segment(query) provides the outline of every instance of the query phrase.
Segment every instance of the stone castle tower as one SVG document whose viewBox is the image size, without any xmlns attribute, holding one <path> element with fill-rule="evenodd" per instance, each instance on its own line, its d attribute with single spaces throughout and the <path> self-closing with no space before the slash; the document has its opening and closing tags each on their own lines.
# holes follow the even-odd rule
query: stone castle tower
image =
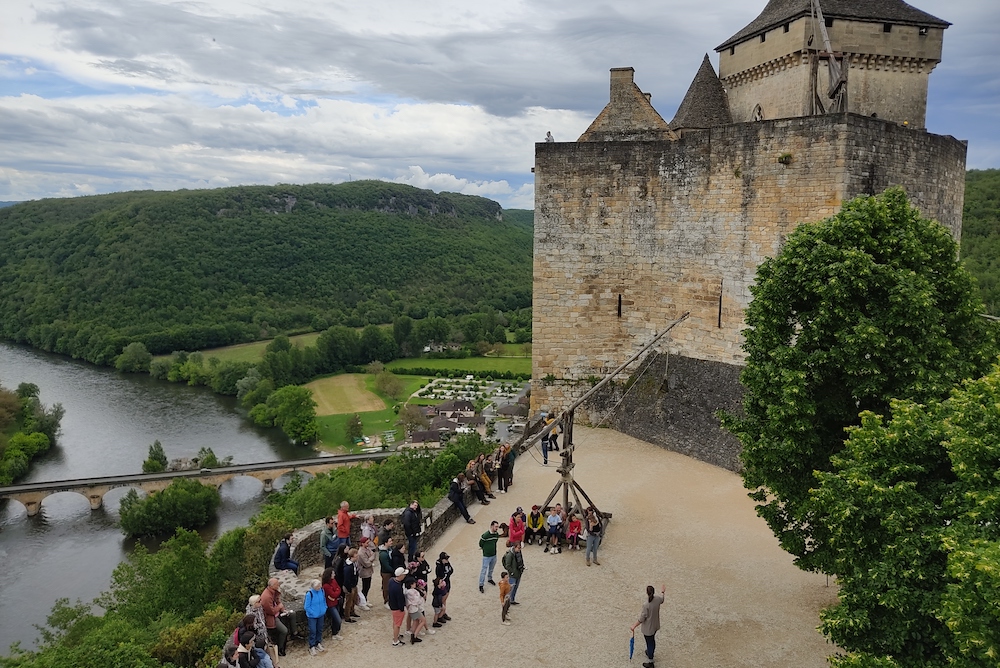
<svg viewBox="0 0 1000 668">
<path fill-rule="evenodd" d="M 611 69 L 610 102 L 577 142 L 536 144 L 532 410 L 560 411 L 686 311 L 692 314 L 661 347 L 662 360 L 638 360 L 629 371 L 641 371 L 646 390 L 631 393 L 609 421 L 622 431 L 729 468 L 737 468 L 738 443 L 719 429 L 715 411 L 739 405 L 743 314 L 758 264 L 779 251 L 784 238 L 801 221 L 816 221 L 834 214 L 845 200 L 900 184 L 925 215 L 939 220 L 959 237 L 963 204 L 966 147 L 963 142 L 923 131 L 929 72 L 940 60 L 943 31 L 949 24 L 897 0 L 820 0 L 771 0 L 758 18 L 720 46 L 721 79 L 706 56 L 673 120 L 667 124 L 635 82 L 632 68 Z M 624 394 L 623 382 L 577 411 L 578 419 L 597 423 Z"/>
</svg>

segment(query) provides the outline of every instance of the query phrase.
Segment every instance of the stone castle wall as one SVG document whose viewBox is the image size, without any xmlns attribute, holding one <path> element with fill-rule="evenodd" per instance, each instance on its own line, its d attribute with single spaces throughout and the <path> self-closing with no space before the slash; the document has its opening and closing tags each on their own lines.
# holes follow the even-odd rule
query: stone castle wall
<svg viewBox="0 0 1000 668">
<path fill-rule="evenodd" d="M 692 315 L 674 331 L 660 349 L 675 356 L 712 363 L 708 367 L 692 363 L 688 371 L 712 377 L 717 364 L 733 367 L 721 375 L 735 380 L 742 360 L 743 311 L 751 298 L 749 290 L 759 263 L 777 253 L 786 237 L 800 221 L 816 221 L 834 214 L 844 201 L 860 194 L 876 194 L 891 185 L 902 185 L 916 206 L 960 236 L 966 148 L 962 142 L 851 114 L 730 125 L 686 134 L 678 141 L 554 143 L 536 145 L 532 410 L 560 410 L 591 387 L 591 381 L 614 368 L 687 310 Z M 659 431 L 694 434 L 702 424 L 687 409 L 674 411 L 661 402 Z M 683 406 L 700 405 L 697 395 L 706 389 L 692 379 L 679 383 L 672 400 Z M 721 389 L 723 404 L 739 393 L 738 386 Z M 636 427 L 625 431 L 658 443 L 653 430 L 641 436 Z"/>
</svg>

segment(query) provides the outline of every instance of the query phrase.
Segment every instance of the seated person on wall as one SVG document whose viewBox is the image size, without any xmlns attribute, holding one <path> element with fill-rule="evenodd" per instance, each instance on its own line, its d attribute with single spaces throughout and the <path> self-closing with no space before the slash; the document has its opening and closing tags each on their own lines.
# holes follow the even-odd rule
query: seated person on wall
<svg viewBox="0 0 1000 668">
<path fill-rule="evenodd" d="M 294 636 L 296 631 L 295 617 L 291 610 L 286 609 L 281 600 L 280 583 L 277 578 L 271 578 L 261 595 L 260 603 L 264 613 L 265 625 L 273 641 L 277 646 L 279 656 L 285 656 L 285 651 L 288 635 Z"/>
<path fill-rule="evenodd" d="M 298 576 L 299 565 L 298 562 L 290 558 L 292 539 L 292 533 L 286 533 L 279 542 L 275 550 L 273 559 L 274 567 L 278 570 L 291 570 Z"/>
<path fill-rule="evenodd" d="M 538 544 L 541 545 L 546 536 L 545 518 L 541 512 L 539 505 L 533 505 L 530 512 L 527 517 L 525 535 L 525 543 L 530 545 L 533 540 Z"/>
<path fill-rule="evenodd" d="M 448 498 L 465 519 L 467 523 L 474 524 L 475 520 L 471 518 L 464 502 L 464 494 L 467 486 L 464 473 L 459 473 L 450 483 Z"/>
<path fill-rule="evenodd" d="M 471 490 L 476 497 L 482 504 L 487 505 L 490 503 L 486 498 L 483 490 L 481 481 L 479 481 L 476 471 L 476 460 L 470 460 L 465 471 L 465 479 L 467 487 Z"/>
</svg>

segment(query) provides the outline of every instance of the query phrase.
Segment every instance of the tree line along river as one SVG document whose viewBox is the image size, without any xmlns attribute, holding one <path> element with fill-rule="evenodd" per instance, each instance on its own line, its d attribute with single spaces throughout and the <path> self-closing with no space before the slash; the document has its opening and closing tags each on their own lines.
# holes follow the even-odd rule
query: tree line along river
<svg viewBox="0 0 1000 668">
<path fill-rule="evenodd" d="M 293 446 L 279 430 L 256 428 L 238 412 L 234 398 L 215 395 L 210 390 L 154 380 L 144 375 L 131 375 L 15 345 L 0 342 L 0 385 L 13 390 L 22 381 L 37 384 L 43 404 L 61 403 L 66 408 L 57 445 L 33 463 L 25 482 L 139 473 L 151 442 L 160 440 L 169 458 L 196 456 L 200 447 L 211 447 L 220 458 L 231 455 L 235 464 L 315 456 L 311 449 Z M 42 625 L 57 598 L 90 601 L 109 586 L 112 571 L 136 544 L 123 536 L 117 524 L 117 506 L 125 488 L 108 492 L 103 509 L 92 511 L 86 498 L 76 493 L 60 493 L 45 498 L 40 514 L 29 519 L 21 503 L 0 501 L 0 587 L 8 604 L 0 606 L 0 654 L 6 654 L 13 641 L 32 647 L 38 635 L 34 625 Z M 223 502 L 216 522 L 201 531 L 206 540 L 247 521 L 259 508 L 263 493 L 260 481 L 239 476 L 221 487 Z M 157 540 L 146 544 L 155 549 Z"/>
</svg>

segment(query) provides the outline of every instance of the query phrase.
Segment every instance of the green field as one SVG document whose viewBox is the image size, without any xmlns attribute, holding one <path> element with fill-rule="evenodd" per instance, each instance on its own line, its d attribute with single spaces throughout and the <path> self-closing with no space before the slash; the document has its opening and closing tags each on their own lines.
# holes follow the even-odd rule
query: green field
<svg viewBox="0 0 1000 668">
<path fill-rule="evenodd" d="M 254 362 L 262 360 L 266 347 L 272 340 L 263 340 L 254 342 L 204 350 L 200 351 L 206 360 L 214 357 L 223 362 L 229 361 L 238 362 Z M 289 337 L 290 342 L 295 346 L 302 348 L 315 344 L 320 334 L 318 331 Z M 168 354 L 156 358 L 169 358 Z"/>
<path fill-rule="evenodd" d="M 470 357 L 468 358 L 456 359 L 408 358 L 394 360 L 385 366 L 390 369 L 426 368 L 431 369 L 439 369 L 443 372 L 452 371 L 508 371 L 515 373 L 531 375 L 531 357 Z"/>
<path fill-rule="evenodd" d="M 364 435 L 369 436 L 379 435 L 390 429 L 395 431 L 397 444 L 406 437 L 402 429 L 396 426 L 397 414 L 392 408 L 396 403 L 393 399 L 382 394 L 375 388 L 374 376 L 370 374 L 365 377 L 366 389 L 381 398 L 386 406 L 383 410 L 358 413 L 362 421 Z M 316 418 L 320 431 L 320 445 L 332 449 L 342 449 L 347 452 L 356 452 L 360 450 L 360 446 L 356 446 L 347 438 L 346 425 L 352 413 L 333 414 Z M 431 379 L 426 377 L 402 375 L 397 377 L 404 383 L 404 393 L 407 397 L 418 390 Z"/>
</svg>

